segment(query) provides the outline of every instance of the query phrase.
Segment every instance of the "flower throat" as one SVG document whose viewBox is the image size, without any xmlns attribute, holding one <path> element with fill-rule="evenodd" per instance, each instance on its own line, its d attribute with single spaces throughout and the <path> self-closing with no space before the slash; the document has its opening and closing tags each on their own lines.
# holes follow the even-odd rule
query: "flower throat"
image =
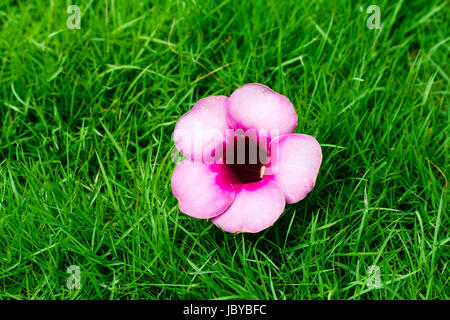
<svg viewBox="0 0 450 320">
<path fill-rule="evenodd" d="M 224 162 L 235 179 L 237 183 L 244 184 L 261 181 L 264 175 L 265 167 L 267 163 L 267 150 L 260 145 L 256 140 L 247 136 L 234 136 L 233 143 L 227 144 L 224 153 Z"/>
</svg>

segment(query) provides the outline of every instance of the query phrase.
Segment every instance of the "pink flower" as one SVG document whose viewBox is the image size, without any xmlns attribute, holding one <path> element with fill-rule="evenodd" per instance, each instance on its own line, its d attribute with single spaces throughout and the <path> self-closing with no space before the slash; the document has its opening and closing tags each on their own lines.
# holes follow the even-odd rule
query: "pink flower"
<svg viewBox="0 0 450 320">
<path fill-rule="evenodd" d="M 295 110 L 289 99 L 261 84 L 251 83 L 237 89 L 229 96 L 212 96 L 199 100 L 192 109 L 179 119 L 174 129 L 174 139 L 176 147 L 187 158 L 176 165 L 171 179 L 173 195 L 179 200 L 179 210 L 190 216 L 203 219 L 211 219 L 213 223 L 228 232 L 247 232 L 256 233 L 269 227 L 280 217 L 287 203 L 294 203 L 303 199 L 313 189 L 322 159 L 321 147 L 313 136 L 293 133 L 297 126 L 298 118 Z"/>
</svg>

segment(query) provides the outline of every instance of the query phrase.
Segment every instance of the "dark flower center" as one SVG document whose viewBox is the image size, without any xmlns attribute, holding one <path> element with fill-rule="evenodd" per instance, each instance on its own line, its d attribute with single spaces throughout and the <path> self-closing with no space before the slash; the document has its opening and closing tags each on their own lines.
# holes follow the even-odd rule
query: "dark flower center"
<svg viewBox="0 0 450 320">
<path fill-rule="evenodd" d="M 224 153 L 224 161 L 233 177 L 236 182 L 243 184 L 261 181 L 264 174 L 265 165 L 267 164 L 267 151 L 264 144 L 259 143 L 256 139 L 243 135 L 241 136 L 234 136 L 234 140 L 227 143 Z"/>
</svg>

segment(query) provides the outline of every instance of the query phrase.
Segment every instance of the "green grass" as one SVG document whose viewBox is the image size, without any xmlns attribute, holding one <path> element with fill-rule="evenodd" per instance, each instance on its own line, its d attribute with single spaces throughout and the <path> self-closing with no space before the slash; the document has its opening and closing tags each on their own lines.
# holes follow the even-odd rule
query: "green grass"
<svg viewBox="0 0 450 320">
<path fill-rule="evenodd" d="M 450 244 L 447 185 L 448 164 L 450 11 L 446 1 L 316 1 L 172 0 L 148 1 L 114 0 L 105 11 L 105 1 L 2 0 L 0 6 L 0 299 L 398 299 L 450 299 Z M 170 189 L 170 178 L 175 165 L 171 159 L 173 144 L 171 137 L 176 121 L 200 98 L 217 94 L 229 95 L 237 87 L 248 82 L 260 82 L 289 97 L 298 111 L 299 125 L 296 132 L 314 135 L 323 146 L 323 162 L 315 187 L 305 200 L 289 206 L 274 226 L 259 234 L 226 234 L 206 220 L 192 219 L 180 212 Z M 67 30 L 67 5 L 78 4 L 82 11 L 81 30 Z M 368 29 L 366 8 L 371 4 L 380 5 L 383 30 Z M 70 264 L 81 268 L 81 290 L 69 290 L 66 286 Z M 383 285 L 380 289 L 367 288 L 368 266 L 379 266 Z"/>
</svg>

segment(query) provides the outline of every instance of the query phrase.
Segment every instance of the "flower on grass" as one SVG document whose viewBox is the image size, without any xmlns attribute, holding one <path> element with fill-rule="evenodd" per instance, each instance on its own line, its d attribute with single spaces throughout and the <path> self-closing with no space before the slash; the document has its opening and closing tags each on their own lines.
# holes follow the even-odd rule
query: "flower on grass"
<svg viewBox="0 0 450 320">
<path fill-rule="evenodd" d="M 242 232 L 256 233 L 269 227 L 280 217 L 287 203 L 294 203 L 303 199 L 313 189 L 322 159 L 321 147 L 313 136 L 293 133 L 297 126 L 298 118 L 295 110 L 288 98 L 261 84 L 251 83 L 237 89 L 229 96 L 211 96 L 199 100 L 190 111 L 185 114 L 177 121 L 173 136 L 176 148 L 182 153 L 185 159 L 178 163 L 173 173 L 171 181 L 173 194 L 178 199 L 180 211 L 190 216 L 202 219 L 211 219 L 213 223 L 225 231 L 233 233 Z"/>
</svg>

